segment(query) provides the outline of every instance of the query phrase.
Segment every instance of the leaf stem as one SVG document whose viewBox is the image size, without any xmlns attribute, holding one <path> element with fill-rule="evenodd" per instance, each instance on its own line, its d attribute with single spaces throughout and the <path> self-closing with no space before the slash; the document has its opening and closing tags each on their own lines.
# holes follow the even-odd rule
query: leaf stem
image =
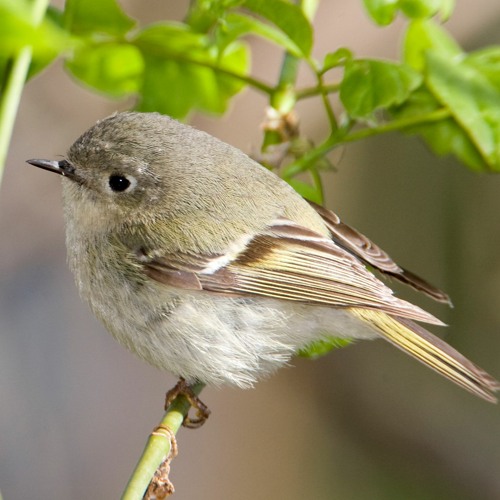
<svg viewBox="0 0 500 500">
<path fill-rule="evenodd" d="M 0 106 L 0 184 L 2 177 L 11 137 L 20 101 L 23 88 L 28 72 L 31 61 L 32 54 L 32 50 L 31 46 L 25 46 L 15 55 L 11 59 L 7 67 L 5 79 L 1 89 Z M 38 25 L 41 21 L 48 6 L 49 0 L 34 0 L 32 5 L 30 19 L 34 25 Z"/>
<path fill-rule="evenodd" d="M 331 104 L 328 97 L 328 94 L 325 89 L 323 82 L 323 76 L 317 72 L 318 86 L 321 91 L 321 98 L 323 102 L 328 119 L 331 131 L 333 133 L 338 129 L 338 125 L 336 117 Z"/>
<path fill-rule="evenodd" d="M 287 88 L 292 88 L 296 82 L 301 59 L 288 52 L 286 52 L 283 59 L 279 80 L 276 91 L 283 90 Z M 311 22 L 318 7 L 319 0 L 296 0 L 296 3 L 299 4 L 306 18 Z"/>
<path fill-rule="evenodd" d="M 262 81 L 249 76 L 234 72 L 224 68 L 214 62 L 203 60 L 199 60 L 195 58 L 190 58 L 171 54 L 168 59 L 184 62 L 186 62 L 208 68 L 225 75 L 238 80 L 270 96 L 274 93 L 275 89 L 269 85 Z"/>
<path fill-rule="evenodd" d="M 287 51 L 284 56 L 282 65 L 278 84 L 278 88 L 283 88 L 289 86 L 293 86 L 295 82 L 297 77 L 298 69 L 300 63 L 300 59 Z"/>
<path fill-rule="evenodd" d="M 169 437 L 160 433 L 153 432 L 149 437 L 144 450 L 128 483 L 122 496 L 122 500 L 142 500 L 145 493 L 153 476 L 160 465 L 170 452 L 171 443 Z M 166 427 L 175 435 L 181 427 L 185 417 L 191 408 L 191 405 L 184 395 L 180 395 L 174 401 L 165 413 L 160 423 L 159 427 Z M 202 391 L 204 384 L 198 383 L 190 386 L 192 390 L 197 396 Z"/>
<path fill-rule="evenodd" d="M 310 87 L 303 88 L 296 91 L 296 99 L 299 100 L 320 95 L 321 94 L 323 95 L 338 92 L 340 88 L 340 83 L 333 83 L 331 84 L 326 84 L 320 85 L 320 84 Z"/>
<path fill-rule="evenodd" d="M 446 108 L 441 108 L 429 113 L 396 120 L 374 128 L 367 128 L 359 130 L 343 137 L 339 143 L 340 144 L 352 142 L 369 137 L 379 135 L 393 131 L 402 130 L 423 124 L 441 121 L 452 116 L 450 109 Z"/>
<path fill-rule="evenodd" d="M 236 73 L 232 71 L 226 69 L 215 64 L 205 63 L 206 62 L 193 61 L 196 63 L 201 65 L 212 69 L 233 78 L 237 79 L 258 90 L 270 96 L 274 91 L 273 87 L 259 80 L 249 76 Z"/>
</svg>

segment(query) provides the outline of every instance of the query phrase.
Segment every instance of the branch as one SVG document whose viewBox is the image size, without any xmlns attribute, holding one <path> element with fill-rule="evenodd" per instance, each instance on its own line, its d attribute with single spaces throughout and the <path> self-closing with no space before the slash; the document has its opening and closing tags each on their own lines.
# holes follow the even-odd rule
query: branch
<svg viewBox="0 0 500 500">
<path fill-rule="evenodd" d="M 191 404 L 184 395 L 179 395 L 169 407 L 159 425 L 150 435 L 148 441 L 122 496 L 122 500 L 142 500 L 145 492 L 159 466 L 171 452 L 171 438 L 170 434 L 175 435 L 181 427 L 183 422 L 191 407 Z M 192 391 L 197 395 L 202 391 L 204 384 L 198 383 L 191 386 Z"/>
<path fill-rule="evenodd" d="M 420 125 L 434 122 L 441 121 L 452 116 L 451 111 L 447 108 L 442 108 L 431 112 L 424 114 L 393 121 L 375 128 L 365 128 L 343 137 L 339 142 L 339 144 L 347 143 L 370 137 L 375 136 L 394 131 L 400 131 Z"/>
<path fill-rule="evenodd" d="M 338 133 L 332 134 L 321 144 L 307 153 L 302 157 L 287 166 L 283 169 L 282 176 L 285 180 L 293 177 L 306 170 L 308 170 L 309 166 L 332 150 L 340 145 L 348 143 L 394 131 L 401 131 L 418 125 L 440 121 L 445 119 L 451 116 L 450 109 L 442 108 L 426 114 L 425 114 L 393 121 L 378 127 L 370 128 L 365 128 L 349 134 L 342 135 Z"/>
<path fill-rule="evenodd" d="M 334 83 L 330 84 L 319 84 L 315 86 L 303 88 L 296 91 L 296 96 L 297 100 L 306 99 L 304 98 L 314 97 L 322 94 L 326 94 L 335 93 L 339 91 L 340 87 L 340 83 Z"/>
</svg>

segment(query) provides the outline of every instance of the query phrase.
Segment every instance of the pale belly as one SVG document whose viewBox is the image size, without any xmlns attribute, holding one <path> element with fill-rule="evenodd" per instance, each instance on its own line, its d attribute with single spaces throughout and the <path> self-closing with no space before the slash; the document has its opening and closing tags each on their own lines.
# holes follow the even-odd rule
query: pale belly
<svg viewBox="0 0 500 500">
<path fill-rule="evenodd" d="M 231 384 L 241 387 L 250 387 L 259 379 L 268 375 L 287 362 L 297 350 L 317 340 L 330 336 L 349 338 L 375 338 L 378 334 L 350 314 L 348 310 L 317 306 L 312 306 L 280 300 L 263 298 L 234 298 L 207 292 L 191 292 L 175 290 L 160 284 L 150 283 L 138 289 L 116 288 L 112 300 L 90 300 L 94 312 L 116 339 L 122 344 L 152 365 L 191 381 L 198 380 L 211 385 Z"/>
</svg>

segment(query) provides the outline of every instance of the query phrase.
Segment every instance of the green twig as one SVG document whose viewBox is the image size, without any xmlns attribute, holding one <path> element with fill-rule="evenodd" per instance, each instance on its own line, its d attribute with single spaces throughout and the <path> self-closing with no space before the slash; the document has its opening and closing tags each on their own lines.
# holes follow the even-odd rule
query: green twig
<svg viewBox="0 0 500 500">
<path fill-rule="evenodd" d="M 375 128 L 365 128 L 352 133 L 341 138 L 339 144 L 354 142 L 366 138 L 394 131 L 401 131 L 419 125 L 441 121 L 453 115 L 448 108 L 442 108 L 437 110 L 424 114 L 392 121 L 388 123 Z"/>
<path fill-rule="evenodd" d="M 278 95 L 289 90 L 294 88 L 297 79 L 299 67 L 302 59 L 287 52 L 284 55 L 278 83 L 276 88 L 275 95 Z M 314 16 L 318 6 L 319 0 L 296 0 L 296 3 L 299 4 L 306 18 L 311 22 Z M 294 90 L 294 104 L 296 99 Z M 287 106 L 289 107 L 291 103 L 287 102 Z M 312 65 L 312 62 L 308 60 L 309 64 Z M 286 108 L 285 112 L 290 111 Z M 282 111 L 278 107 L 278 111 Z M 273 102 L 270 103 L 274 106 Z"/>
<path fill-rule="evenodd" d="M 329 122 L 331 132 L 334 133 L 338 128 L 337 120 L 331 104 L 328 97 L 328 93 L 325 89 L 323 81 L 323 76 L 319 73 L 317 73 L 318 86 L 321 90 L 321 96 Z"/>
<path fill-rule="evenodd" d="M 206 60 L 201 60 L 194 57 L 186 57 L 186 54 L 178 55 L 170 54 L 168 58 L 170 60 L 193 64 L 208 68 L 214 71 L 240 81 L 270 96 L 275 90 L 273 87 L 260 80 L 254 78 L 250 76 L 234 72 L 225 68 L 214 62 Z"/>
<path fill-rule="evenodd" d="M 338 92 L 340 88 L 340 83 L 334 83 L 332 84 L 320 84 L 310 87 L 303 88 L 296 91 L 296 96 L 297 100 L 306 99 L 304 98 L 314 97 L 323 94 L 328 94 Z"/>
<path fill-rule="evenodd" d="M 318 194 L 319 203 L 323 205 L 324 196 L 324 192 L 322 179 L 320 174 L 317 169 L 313 168 L 314 169 L 310 169 L 309 173 L 312 179 L 314 188 L 316 189 L 316 193 Z"/>
<path fill-rule="evenodd" d="M 295 89 L 299 69 L 302 59 L 288 52 L 285 52 L 281 68 L 278 82 L 270 97 L 270 105 L 282 119 L 282 124 L 281 129 L 286 131 L 290 126 L 294 127 L 293 122 L 293 109 L 297 101 Z M 274 126 L 269 128 L 264 127 L 265 131 L 261 150 L 265 152 L 269 147 L 290 140 L 294 133 L 282 133 Z M 295 3 L 299 5 L 308 21 L 312 21 L 318 6 L 319 0 L 295 0 Z M 309 65 L 314 68 L 313 62 L 309 58 L 305 58 Z"/>
<path fill-rule="evenodd" d="M 249 76 L 233 72 L 224 68 L 220 66 L 215 63 L 211 63 L 207 61 L 192 60 L 193 63 L 202 66 L 212 69 L 215 71 L 238 80 L 268 95 L 270 95 L 274 92 L 274 88 L 259 80 Z"/>
<path fill-rule="evenodd" d="M 31 46 L 24 46 L 10 61 L 10 65 L 7 67 L 5 80 L 1 90 L 0 105 L 0 183 L 2 177 L 11 137 L 23 89 L 31 62 L 32 50 Z M 50 0 L 34 0 L 31 10 L 31 20 L 34 25 L 38 25 L 42 20 Z"/>
<path fill-rule="evenodd" d="M 284 56 L 279 78 L 278 87 L 279 88 L 291 87 L 295 84 L 300 63 L 301 60 L 297 57 L 287 52 Z"/>
<path fill-rule="evenodd" d="M 338 146 L 344 144 L 394 131 L 401 131 L 416 126 L 443 120 L 451 116 L 450 109 L 443 108 L 429 113 L 413 117 L 396 120 L 378 127 L 362 129 L 349 134 L 335 133 L 329 136 L 323 143 L 307 152 L 304 156 L 293 162 L 283 169 L 282 176 L 285 180 L 291 178 L 308 169 L 310 165 Z"/>
<path fill-rule="evenodd" d="M 278 85 L 278 89 L 283 89 L 287 87 L 291 87 L 295 85 L 298 74 L 298 71 L 301 59 L 287 52 L 284 56 L 283 63 L 281 69 Z M 306 18 L 311 22 L 313 19 L 319 4 L 319 0 L 296 0 L 296 3 L 299 4 Z"/>
<path fill-rule="evenodd" d="M 150 436 L 144 450 L 128 483 L 122 497 L 122 500 L 142 500 L 143 497 L 156 471 L 165 458 L 169 455 L 171 444 L 170 438 L 166 434 L 153 432 Z M 180 428 L 191 407 L 191 405 L 184 395 L 180 395 L 174 401 L 163 416 L 158 428 L 167 428 L 175 435 Z M 198 396 L 205 384 L 199 383 L 191 386 L 192 391 Z"/>
<path fill-rule="evenodd" d="M 0 104 L 0 181 L 2 177 L 11 137 L 23 88 L 31 61 L 31 56 L 32 52 L 31 47 L 27 46 L 20 50 L 18 54 L 10 60 L 6 70 L 6 78 L 2 93 Z"/>
</svg>

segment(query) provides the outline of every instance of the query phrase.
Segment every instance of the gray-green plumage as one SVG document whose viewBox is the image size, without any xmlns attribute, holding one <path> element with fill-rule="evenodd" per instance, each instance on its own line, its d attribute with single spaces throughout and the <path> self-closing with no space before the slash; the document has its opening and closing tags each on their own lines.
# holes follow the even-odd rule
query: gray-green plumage
<svg viewBox="0 0 500 500">
<path fill-rule="evenodd" d="M 441 324 L 436 318 L 417 307 L 395 297 L 390 289 L 365 268 L 365 263 L 445 302 L 448 296 L 398 266 L 383 251 L 364 236 L 342 223 L 333 213 L 305 202 L 289 185 L 236 149 L 200 131 L 158 114 L 124 113 L 111 116 L 89 129 L 71 147 L 64 161 L 31 160 L 34 165 L 62 174 L 69 261 L 81 293 L 114 337 L 151 364 L 185 378 L 216 385 L 225 383 L 246 387 L 286 363 L 297 350 L 325 337 L 364 338 L 383 337 L 475 394 L 492 401 L 498 383 L 447 345 L 416 325 L 411 320 Z"/>
<path fill-rule="evenodd" d="M 276 176 L 252 160 L 241 151 L 203 132 L 184 125 L 165 116 L 150 114 L 125 113 L 115 115 L 97 124 L 79 138 L 68 151 L 68 160 L 91 175 L 93 186 L 101 187 L 101 194 L 106 196 L 106 179 L 100 178 L 114 171 L 125 171 L 142 179 L 134 194 L 132 207 L 131 199 L 110 198 L 99 197 L 99 205 L 106 204 L 107 216 L 115 214 L 120 222 L 124 222 L 122 208 L 134 214 L 128 220 L 141 223 L 169 223 L 169 231 L 146 232 L 162 240 L 158 242 L 166 250 L 183 250 L 187 248 L 201 252 L 219 252 L 232 243 L 236 236 L 256 232 L 279 216 L 284 216 L 326 235 L 328 231 L 320 216 L 285 182 L 276 182 Z M 193 227 L 193 216 L 200 222 Z"/>
</svg>

